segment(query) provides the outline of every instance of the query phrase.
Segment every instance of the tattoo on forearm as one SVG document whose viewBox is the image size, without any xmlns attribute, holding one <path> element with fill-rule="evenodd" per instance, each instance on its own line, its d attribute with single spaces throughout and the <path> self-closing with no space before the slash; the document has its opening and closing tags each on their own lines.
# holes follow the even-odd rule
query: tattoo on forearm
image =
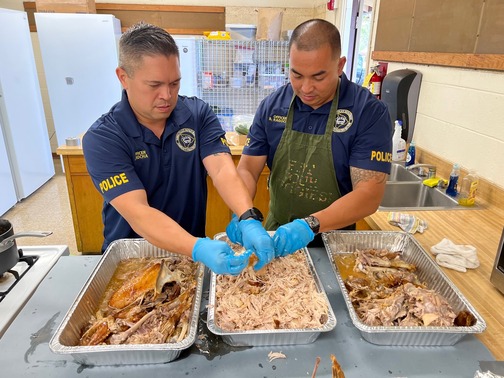
<svg viewBox="0 0 504 378">
<path fill-rule="evenodd" d="M 351 167 L 350 171 L 351 175 L 351 181 L 354 188 L 359 182 L 376 181 L 377 183 L 381 183 L 386 182 L 387 176 L 385 173 L 374 171 L 367 170 Z"/>
</svg>

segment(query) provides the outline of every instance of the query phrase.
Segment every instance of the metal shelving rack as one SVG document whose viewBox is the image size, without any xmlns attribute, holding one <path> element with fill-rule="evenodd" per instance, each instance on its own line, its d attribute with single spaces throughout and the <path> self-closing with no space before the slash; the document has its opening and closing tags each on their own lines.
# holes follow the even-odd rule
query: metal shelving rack
<svg viewBox="0 0 504 378">
<path fill-rule="evenodd" d="M 211 105 L 226 131 L 232 131 L 232 117 L 238 115 L 253 115 L 261 101 L 268 95 L 288 81 L 288 41 L 252 41 L 230 40 L 200 40 L 198 48 L 198 96 Z"/>
</svg>

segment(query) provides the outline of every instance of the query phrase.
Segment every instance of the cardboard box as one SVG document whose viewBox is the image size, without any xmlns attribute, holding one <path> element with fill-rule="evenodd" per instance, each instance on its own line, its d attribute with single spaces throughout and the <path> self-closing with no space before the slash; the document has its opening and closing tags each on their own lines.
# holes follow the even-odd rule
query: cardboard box
<svg viewBox="0 0 504 378">
<path fill-rule="evenodd" d="M 226 138 L 230 146 L 244 146 L 246 142 L 247 136 L 245 135 L 239 134 L 236 132 L 226 132 Z"/>
<path fill-rule="evenodd" d="M 96 7 L 95 0 L 36 0 L 36 12 L 53 13 L 96 13 Z"/>
<path fill-rule="evenodd" d="M 236 40 L 244 40 L 248 41 L 255 40 L 256 36 L 257 29 L 256 25 L 240 24 L 225 24 L 226 29 L 230 34 L 231 39 Z"/>
</svg>

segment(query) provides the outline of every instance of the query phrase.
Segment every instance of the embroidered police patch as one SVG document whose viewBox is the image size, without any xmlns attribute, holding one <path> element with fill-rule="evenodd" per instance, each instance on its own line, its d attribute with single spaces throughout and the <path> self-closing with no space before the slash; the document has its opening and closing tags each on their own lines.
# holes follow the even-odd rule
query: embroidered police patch
<svg viewBox="0 0 504 378">
<path fill-rule="evenodd" d="M 182 150 L 186 152 L 190 152 L 196 148 L 196 141 L 195 134 L 194 130 L 188 128 L 184 128 L 177 132 L 176 137 L 176 143 L 178 147 Z"/>
<path fill-rule="evenodd" d="M 333 132 L 341 133 L 346 131 L 352 126 L 353 122 L 353 116 L 352 112 L 346 109 L 338 109 L 334 127 Z"/>
</svg>

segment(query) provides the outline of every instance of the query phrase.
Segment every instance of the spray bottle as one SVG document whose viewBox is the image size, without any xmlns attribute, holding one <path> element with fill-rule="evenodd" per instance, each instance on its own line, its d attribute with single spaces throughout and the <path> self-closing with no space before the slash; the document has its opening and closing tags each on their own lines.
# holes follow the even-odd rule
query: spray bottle
<svg viewBox="0 0 504 378">
<path fill-rule="evenodd" d="M 399 120 L 395 120 L 395 129 L 392 140 L 393 144 L 392 153 L 392 162 L 403 162 L 405 159 L 406 149 L 406 144 L 405 140 L 401 138 L 402 130 L 402 122 Z"/>
</svg>

